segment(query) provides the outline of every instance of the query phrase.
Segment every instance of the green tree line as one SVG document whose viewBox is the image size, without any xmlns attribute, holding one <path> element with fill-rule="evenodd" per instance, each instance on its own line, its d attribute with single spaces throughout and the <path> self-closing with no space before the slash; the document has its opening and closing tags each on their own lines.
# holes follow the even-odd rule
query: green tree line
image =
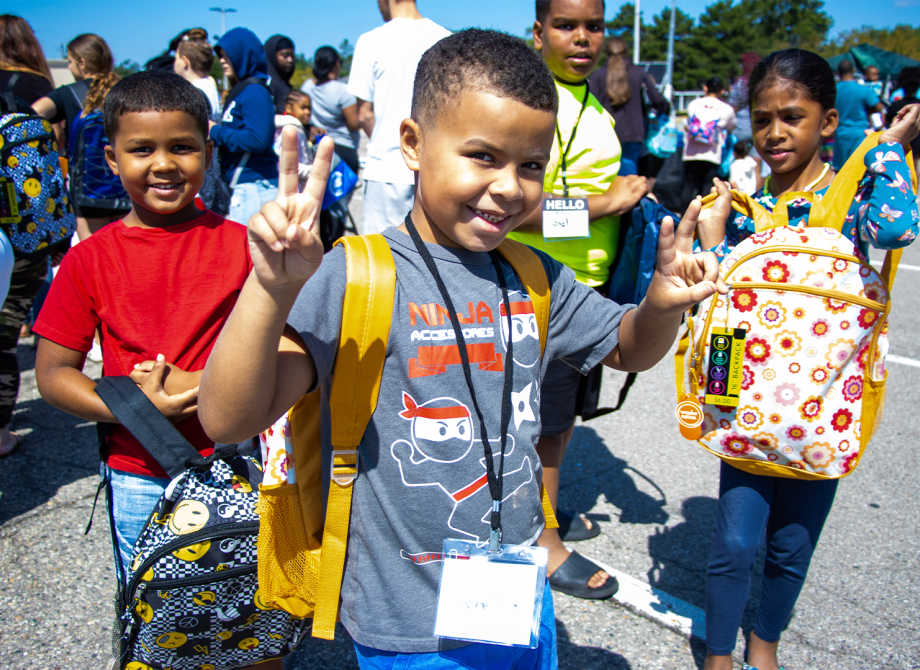
<svg viewBox="0 0 920 670">
<path fill-rule="evenodd" d="M 827 38 L 834 21 L 824 10 L 824 0 L 719 0 L 706 8 L 697 20 L 677 8 L 675 16 L 675 31 L 674 88 L 678 90 L 698 90 L 704 80 L 712 76 L 719 76 L 726 84 L 741 73 L 741 55 L 747 52 L 755 52 L 764 56 L 778 49 L 793 48 L 809 49 L 829 58 L 861 43 L 868 43 L 920 60 L 920 28 L 902 25 L 888 31 L 866 27 L 840 34 L 834 39 Z M 666 61 L 670 8 L 666 8 L 648 22 L 643 11 L 640 35 L 640 56 L 643 61 Z M 630 2 L 622 5 L 614 18 L 607 22 L 608 35 L 620 35 L 632 50 L 635 4 Z"/>
</svg>

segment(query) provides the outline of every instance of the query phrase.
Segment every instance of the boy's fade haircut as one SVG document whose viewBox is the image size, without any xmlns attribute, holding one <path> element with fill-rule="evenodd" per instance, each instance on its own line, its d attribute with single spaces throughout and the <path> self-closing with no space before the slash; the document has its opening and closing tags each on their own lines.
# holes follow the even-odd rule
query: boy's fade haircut
<svg viewBox="0 0 920 670">
<path fill-rule="evenodd" d="M 536 20 L 543 24 L 545 23 L 546 16 L 549 12 L 552 0 L 535 0 L 535 12 Z M 605 0 L 601 0 L 601 3 L 604 9 L 604 14 L 606 11 L 606 5 Z"/>
<path fill-rule="evenodd" d="M 133 74 L 119 81 L 109 92 L 104 105 L 104 124 L 107 137 L 112 141 L 117 133 L 120 117 L 126 113 L 159 112 L 183 112 L 192 116 L 204 139 L 208 140 L 210 106 L 205 94 L 189 82 L 176 74 L 165 70 L 150 70 Z"/>
<path fill-rule="evenodd" d="M 520 38 L 496 30 L 468 29 L 453 34 L 439 41 L 426 51 L 419 62 L 414 83 L 411 117 L 419 123 L 431 122 L 452 105 L 456 104 L 463 92 L 469 90 L 481 91 L 517 101 L 533 109 L 558 113 L 558 99 L 552 74 L 541 57 Z"/>
</svg>

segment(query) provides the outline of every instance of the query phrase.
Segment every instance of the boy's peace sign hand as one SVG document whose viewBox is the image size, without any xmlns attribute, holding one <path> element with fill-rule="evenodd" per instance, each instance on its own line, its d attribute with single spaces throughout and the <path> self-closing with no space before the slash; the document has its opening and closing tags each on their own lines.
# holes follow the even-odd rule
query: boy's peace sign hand
<svg viewBox="0 0 920 670">
<path fill-rule="evenodd" d="M 700 200 L 693 200 L 679 225 L 675 228 L 673 219 L 667 216 L 662 223 L 659 238 L 657 267 L 646 297 L 652 307 L 669 314 L 680 314 L 695 304 L 718 292 L 724 295 L 728 292 L 727 286 L 719 276 L 719 264 L 716 255 L 711 252 L 693 253 L 693 238 L 701 208 Z"/>
<path fill-rule="evenodd" d="M 278 193 L 274 201 L 265 203 L 250 220 L 248 226 L 250 253 L 257 279 L 267 289 L 293 284 L 301 284 L 312 276 L 321 264 L 324 252 L 319 233 L 319 215 L 330 171 L 334 142 L 326 137 L 320 142 L 308 181 L 303 192 L 299 191 L 298 175 L 299 151 L 296 129 L 287 126 L 282 133 L 282 147 L 279 159 Z"/>
</svg>

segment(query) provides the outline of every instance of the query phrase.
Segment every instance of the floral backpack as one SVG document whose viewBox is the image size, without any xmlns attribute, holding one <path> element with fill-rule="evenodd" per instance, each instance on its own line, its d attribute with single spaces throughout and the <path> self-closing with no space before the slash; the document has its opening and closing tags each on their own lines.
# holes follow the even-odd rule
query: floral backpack
<svg viewBox="0 0 920 670">
<path fill-rule="evenodd" d="M 868 137 L 835 178 L 823 199 L 808 191 L 781 195 L 772 214 L 742 193 L 732 191 L 734 208 L 754 221 L 756 233 L 737 245 L 721 262 L 720 274 L 731 289 L 726 296 L 715 295 L 702 302 L 695 314 L 690 315 L 675 358 L 680 433 L 736 467 L 752 473 L 806 479 L 831 479 L 845 476 L 854 470 L 881 419 L 885 391 L 888 317 L 891 306 L 890 294 L 902 250 L 888 250 L 881 272 L 877 271 L 841 231 L 865 169 L 864 155 L 877 145 L 879 133 Z M 787 204 L 802 197 L 812 203 L 807 223 L 788 225 Z M 910 173 L 916 191 L 916 174 Z M 714 202 L 712 195 L 703 205 Z"/>
</svg>

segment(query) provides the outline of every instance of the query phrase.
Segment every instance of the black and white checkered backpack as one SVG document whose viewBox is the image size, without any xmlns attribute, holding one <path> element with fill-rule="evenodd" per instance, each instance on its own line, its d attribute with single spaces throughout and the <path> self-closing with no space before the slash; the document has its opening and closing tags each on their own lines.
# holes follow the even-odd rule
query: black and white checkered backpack
<svg viewBox="0 0 920 670">
<path fill-rule="evenodd" d="M 120 588 L 116 605 L 119 621 L 116 626 L 118 667 L 183 670 L 207 667 L 217 670 L 243 667 L 288 655 L 309 627 L 309 620 L 296 620 L 289 613 L 267 607 L 259 598 L 256 543 L 260 521 L 255 508 L 263 472 L 260 463 L 250 455 L 243 455 L 237 445 L 220 445 L 212 456 L 202 457 L 163 416 L 128 377 L 103 377 L 95 390 L 122 425 L 135 436 L 172 479 L 149 518 L 134 547 L 134 559 L 128 571 L 126 588 Z"/>
</svg>

